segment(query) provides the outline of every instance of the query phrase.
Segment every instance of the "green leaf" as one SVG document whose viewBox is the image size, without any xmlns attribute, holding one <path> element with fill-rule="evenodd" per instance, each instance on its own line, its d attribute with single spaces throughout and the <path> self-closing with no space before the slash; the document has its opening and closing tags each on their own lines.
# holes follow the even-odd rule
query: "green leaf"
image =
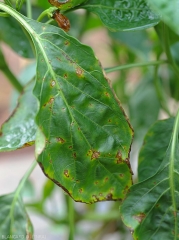
<svg viewBox="0 0 179 240">
<path fill-rule="evenodd" d="M 128 122 L 123 110 L 114 96 L 105 77 L 98 61 L 95 57 L 93 51 L 87 46 L 83 45 L 75 39 L 69 36 L 61 29 L 34 21 L 21 16 L 17 13 L 13 15 L 26 27 L 26 29 L 31 35 L 34 41 L 37 53 L 37 80 L 34 92 L 40 103 L 40 109 L 37 118 L 37 124 L 47 140 L 45 148 L 38 158 L 38 161 L 46 175 L 65 190 L 74 200 L 90 203 L 105 200 L 121 200 L 125 197 L 126 189 L 130 187 L 132 183 L 131 178 L 131 171 L 129 161 L 129 153 L 133 132 Z M 10 9 L 0 4 L 1 8 L 5 9 L 11 13 Z"/>
<path fill-rule="evenodd" d="M 2 125 L 0 133 L 0 152 L 7 151 L 15 150 L 23 147 L 32 145 L 34 143 L 36 131 L 36 126 L 35 121 L 34 119 L 37 113 L 37 101 L 33 95 L 32 94 L 32 90 L 34 86 L 34 81 L 31 81 L 24 89 L 24 93 L 20 96 L 17 108 L 14 111 L 8 120 Z"/>
<path fill-rule="evenodd" d="M 43 193 L 42 200 L 43 202 L 52 195 L 53 192 L 55 188 L 55 185 L 53 181 L 52 183 L 52 181 L 48 179 L 45 183 L 43 187 Z"/>
<path fill-rule="evenodd" d="M 139 181 L 142 181 L 148 178 L 155 173 L 156 173 L 161 164 L 164 157 L 171 138 L 174 121 L 174 118 L 169 118 L 169 119 L 157 121 L 149 130 L 144 139 L 144 144 L 140 151 L 139 158 L 138 177 Z M 150 159 L 150 161 L 146 161 L 146 159 Z"/>
<path fill-rule="evenodd" d="M 147 0 L 150 5 L 151 3 L 151 6 L 156 13 L 160 14 L 162 20 L 164 21 L 172 28 L 178 33 L 179 15 L 177 10 L 179 5 L 179 0 L 169 0 L 171 1 L 166 0 L 162 0 L 158 1 L 154 0 Z"/>
<path fill-rule="evenodd" d="M 137 240 L 150 240 L 165 239 L 169 240 L 178 239 L 179 233 L 179 200 L 178 202 L 179 194 L 179 184 L 178 180 L 179 168 L 179 151 L 178 144 L 179 122 L 179 113 L 178 113 L 174 124 L 173 133 L 172 137 L 165 155 L 161 164 L 157 172 L 155 173 L 156 165 L 153 170 L 155 174 L 151 177 L 144 181 L 131 187 L 130 191 L 127 196 L 121 208 L 122 219 L 126 225 L 130 228 L 133 233 L 133 238 Z M 146 155 L 145 162 L 155 161 L 155 154 L 152 159 Z M 155 135 L 155 142 L 157 140 L 158 142 L 162 139 L 157 136 L 159 135 Z M 151 133 L 156 134 L 156 132 Z"/>
<path fill-rule="evenodd" d="M 131 96 L 129 100 L 129 112 L 132 125 L 136 134 L 135 135 L 138 140 L 142 140 L 148 129 L 157 119 L 158 117 L 160 106 L 158 98 L 156 92 L 153 80 L 148 76 L 145 76 L 140 83 L 139 83 L 134 92 Z"/>
<path fill-rule="evenodd" d="M 24 32 L 19 24 L 11 17 L 5 18 L 1 17 L 0 22 L 0 41 L 3 41 L 12 48 L 15 52 L 21 56 L 28 58 L 32 58 L 33 56 L 33 54 L 31 46 Z M 13 42 L 12 39 L 12 35 L 13 37 Z"/>
<path fill-rule="evenodd" d="M 81 6 L 80 7 L 92 12 L 93 12 L 99 16 L 104 25 L 108 27 L 109 29 L 113 31 L 117 31 L 122 30 L 120 31 L 133 30 L 137 30 L 151 27 L 157 24 L 160 20 L 158 15 L 152 12 L 144 0 L 128 0 L 124 1 L 114 0 L 103 0 L 99 1 L 93 0 L 89 0 L 86 2 Z"/>
<path fill-rule="evenodd" d="M 86 1 L 87 0 L 48 0 L 52 5 L 58 7 L 60 10 L 65 11 L 75 7 Z"/>
<path fill-rule="evenodd" d="M 31 222 L 28 216 L 23 203 L 22 200 L 19 195 L 17 197 L 14 193 L 6 195 L 0 196 L 0 239 L 14 239 L 13 236 L 17 239 L 32 239 L 33 229 Z"/>
<path fill-rule="evenodd" d="M 126 191 L 132 184 L 129 158 L 129 154 L 133 132 L 125 114 L 119 103 L 115 98 L 106 79 L 99 63 L 90 47 L 83 45 L 77 40 L 71 37 L 59 28 L 28 19 L 6 6 L 0 3 L 0 8 L 13 15 L 24 26 L 33 39 L 37 53 L 37 65 L 36 84 L 34 92 L 39 100 L 40 108 L 37 117 L 37 123 L 39 128 L 40 136 L 45 135 L 45 148 L 40 150 L 38 147 L 36 152 L 43 150 L 38 157 L 38 161 L 47 177 L 48 177 L 61 187 L 76 201 L 91 203 L 104 200 L 121 200 L 125 197 Z M 38 145 L 42 143 L 42 136 L 39 139 Z"/>
</svg>

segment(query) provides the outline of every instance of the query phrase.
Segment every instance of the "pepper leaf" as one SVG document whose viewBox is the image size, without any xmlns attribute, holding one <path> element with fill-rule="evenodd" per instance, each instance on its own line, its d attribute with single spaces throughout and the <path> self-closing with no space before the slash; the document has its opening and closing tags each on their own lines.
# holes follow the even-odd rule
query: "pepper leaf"
<svg viewBox="0 0 179 240">
<path fill-rule="evenodd" d="M 37 113 L 37 107 L 38 109 L 37 101 L 33 95 L 32 92 L 34 85 L 34 81 L 29 82 L 24 89 L 24 92 L 20 97 L 18 101 L 18 105 L 9 118 L 2 126 L 0 132 L 0 152 L 6 151 L 10 151 L 14 150 L 34 144 L 36 131 L 35 117 Z"/>
<path fill-rule="evenodd" d="M 60 10 L 65 11 L 75 7 L 86 1 L 87 0 L 48 0 L 50 4 L 54 6 L 59 8 Z"/>
<path fill-rule="evenodd" d="M 115 31 L 137 30 L 151 27 L 157 24 L 160 20 L 159 16 L 153 12 L 151 10 L 147 4 L 146 1 L 142 0 L 127 0 L 123 1 L 115 0 L 102 0 L 98 1 L 94 0 L 88 0 L 88 1 L 81 5 L 80 7 L 92 12 L 98 15 L 105 26 L 109 28 L 110 30 Z"/>
<path fill-rule="evenodd" d="M 138 177 L 138 181 L 142 181 L 148 178 L 156 172 L 160 166 L 164 157 L 171 138 L 174 121 L 174 118 L 169 118 L 169 119 L 157 121 L 149 130 L 144 139 L 144 143 L 141 149 L 139 156 Z M 150 161 L 146 161 L 146 159 L 150 159 Z M 156 141 L 156 137 L 157 135 L 157 139 Z"/>
<path fill-rule="evenodd" d="M 25 207 L 19 194 L 17 197 L 16 194 L 13 193 L 1 196 L 0 197 L 0 230 L 1 236 L 0 234 L 0 239 L 4 239 L 8 238 L 12 239 L 14 238 L 9 236 L 15 236 L 17 240 L 18 239 L 32 239 L 33 231 L 33 227 L 25 209 Z"/>
<path fill-rule="evenodd" d="M 178 181 L 179 167 L 179 152 L 178 143 L 179 121 L 179 115 L 177 115 L 174 126 L 173 130 L 173 134 L 170 142 L 167 149 L 165 149 L 165 155 L 163 155 L 163 160 L 157 172 L 155 173 L 156 169 L 155 165 L 153 170 L 150 167 L 150 175 L 152 171 L 153 171 L 154 175 L 144 181 L 137 184 L 131 187 L 129 192 L 126 198 L 121 207 L 122 218 L 125 224 L 130 228 L 133 233 L 133 237 L 137 240 L 150 239 L 166 239 L 170 240 L 177 239 L 179 234 L 179 204 L 178 200 L 179 196 L 179 185 Z M 156 144 L 160 143 L 160 147 L 163 148 L 162 144 L 164 135 L 158 135 L 156 131 L 154 126 L 147 135 L 153 135 L 153 139 Z M 151 162 L 158 161 L 154 153 L 151 160 L 151 155 L 147 156 L 147 150 L 146 152 L 146 157 L 143 161 L 147 162 Z M 159 122 L 157 126 L 161 129 L 164 127 L 159 127 Z M 149 146 L 150 143 L 144 143 Z M 168 121 L 169 126 L 171 122 Z M 145 151 L 143 150 L 143 156 Z M 151 149 L 153 146 L 151 144 Z M 165 146 L 165 140 L 164 143 Z"/>
<path fill-rule="evenodd" d="M 121 200 L 125 197 L 126 191 L 132 184 L 129 158 L 129 154 L 133 133 L 132 129 L 122 108 L 116 99 L 105 77 L 102 69 L 91 48 L 82 44 L 59 28 L 31 20 L 13 11 L 14 17 L 21 22 L 33 39 L 36 50 L 37 60 L 37 67 L 36 82 L 34 93 L 39 101 L 39 111 L 37 117 L 37 123 L 39 130 L 45 138 L 45 147 L 39 151 L 38 161 L 46 176 L 64 189 L 74 200 L 89 203 L 106 200 Z M 0 7 L 11 13 L 11 10 L 0 3 Z"/>
<path fill-rule="evenodd" d="M 178 13 L 179 0 L 169 0 L 171 1 L 166 0 L 162 0 L 158 1 L 154 0 L 147 0 L 148 2 L 158 15 L 159 13 L 160 15 L 162 20 L 165 21 L 178 35 L 179 14 Z"/>
</svg>

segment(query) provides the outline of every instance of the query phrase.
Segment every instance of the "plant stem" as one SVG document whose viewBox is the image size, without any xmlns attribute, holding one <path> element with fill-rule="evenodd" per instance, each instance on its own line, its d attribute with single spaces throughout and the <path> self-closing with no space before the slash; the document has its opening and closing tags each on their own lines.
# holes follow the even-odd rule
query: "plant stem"
<svg viewBox="0 0 179 240">
<path fill-rule="evenodd" d="M 56 9 L 57 11 L 57 8 L 55 7 L 51 7 L 47 9 L 41 13 L 37 19 L 38 23 L 39 21 L 40 23 L 45 16 L 49 16 L 49 18 Z"/>
<path fill-rule="evenodd" d="M 23 89 L 23 87 L 19 82 L 17 78 L 15 76 L 10 70 L 7 65 L 5 68 L 1 69 L 4 74 L 5 74 L 9 81 L 16 90 L 20 93 L 22 93 Z"/>
<path fill-rule="evenodd" d="M 178 111 L 175 120 L 173 130 L 173 132 L 171 144 L 170 163 L 169 168 L 169 174 L 170 178 L 169 179 L 170 183 L 170 187 L 172 202 L 173 212 L 177 213 L 177 206 L 176 188 L 176 172 L 175 165 L 177 164 L 178 152 L 178 143 L 179 125 L 179 109 Z M 173 239 L 177 240 L 178 224 L 177 214 L 176 215 L 174 214 L 175 227 L 174 232 L 175 230 L 175 238 Z"/>
<path fill-rule="evenodd" d="M 158 65 L 162 64 L 166 64 L 168 62 L 165 60 L 161 60 L 157 61 L 147 62 L 140 63 L 128 64 L 120 66 L 118 66 L 110 68 L 106 68 L 105 71 L 107 73 L 108 73 L 121 70 L 133 68 L 140 67 L 145 67 Z"/>
<path fill-rule="evenodd" d="M 163 22 L 163 34 L 164 48 L 168 61 L 171 65 L 177 77 L 178 75 L 179 77 L 179 69 L 176 64 L 172 56 L 170 49 L 170 44 L 169 39 L 168 28 Z"/>
<path fill-rule="evenodd" d="M 15 191 L 15 196 L 18 196 L 20 193 L 25 183 L 29 177 L 36 166 L 37 165 L 37 161 L 35 160 L 34 160 L 30 167 L 25 174 L 21 180 L 19 185 L 18 186 Z"/>
<path fill-rule="evenodd" d="M 31 1 L 30 0 L 26 0 L 26 3 L 27 15 L 28 18 L 32 18 L 32 8 Z"/>
<path fill-rule="evenodd" d="M 70 231 L 69 236 L 69 240 L 74 240 L 74 202 L 72 198 L 70 197 L 68 197 L 68 203 L 69 215 L 68 213 L 69 217 L 69 225 Z"/>
<path fill-rule="evenodd" d="M 9 17 L 9 14 L 8 14 L 4 12 L 0 12 L 0 17 Z"/>
</svg>

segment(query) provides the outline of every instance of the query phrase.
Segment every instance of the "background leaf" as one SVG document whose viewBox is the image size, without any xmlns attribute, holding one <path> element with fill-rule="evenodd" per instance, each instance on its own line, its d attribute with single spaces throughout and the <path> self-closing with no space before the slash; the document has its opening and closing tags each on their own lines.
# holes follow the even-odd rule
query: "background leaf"
<svg viewBox="0 0 179 240">
<path fill-rule="evenodd" d="M 23 31 L 21 26 L 19 25 L 17 21 L 16 21 L 11 17 L 5 18 L 1 17 L 0 24 L 0 41 L 2 41 L 4 42 L 12 48 L 15 52 L 21 56 L 28 58 L 34 58 L 31 46 L 24 31 Z M 12 35 L 13 37 L 13 42 L 12 39 Z"/>
<path fill-rule="evenodd" d="M 126 191 L 131 185 L 131 171 L 129 161 L 129 153 L 133 132 L 128 122 L 123 110 L 115 98 L 103 73 L 98 61 L 95 57 L 93 51 L 87 46 L 83 45 L 75 39 L 69 36 L 61 29 L 34 21 L 28 19 L 28 28 L 26 23 L 27 30 L 32 34 L 37 52 L 37 80 L 34 92 L 40 102 L 40 110 L 37 117 L 37 124 L 44 135 L 46 139 L 46 145 L 44 150 L 39 156 L 38 161 L 47 177 L 48 177 L 72 196 L 75 200 L 89 203 L 105 200 L 121 200 L 125 195 Z"/>
<path fill-rule="evenodd" d="M 157 120 L 159 112 L 160 106 L 157 96 L 153 80 L 147 76 L 145 76 L 143 80 L 139 83 L 135 90 L 133 94 L 131 94 L 129 101 L 129 113 L 132 125 L 133 125 L 135 132 L 135 137 L 139 140 L 141 141 L 146 133 L 149 127 Z"/>
<path fill-rule="evenodd" d="M 172 240 L 178 238 L 179 230 L 179 205 L 178 201 L 179 195 L 179 185 L 178 181 L 179 165 L 178 163 L 179 159 L 178 136 L 179 124 L 179 118 L 177 115 L 177 119 L 173 130 L 173 134 L 172 138 L 165 155 L 158 171 L 155 174 L 156 165 L 153 170 L 154 175 L 146 180 L 135 185 L 131 187 L 129 192 L 121 208 L 122 219 L 126 225 L 130 228 L 133 233 L 133 237 L 137 240 L 150 239 L 165 239 Z M 152 128 L 150 131 L 154 138 L 155 133 L 155 141 L 161 142 L 161 135 L 156 135 L 156 131 L 152 131 Z M 145 153 L 145 162 L 155 161 L 155 154 L 152 158 Z"/>
<path fill-rule="evenodd" d="M 0 133 L 0 152 L 6 151 L 10 151 L 23 147 L 32 145 L 34 143 L 36 131 L 35 117 L 37 113 L 37 101 L 33 95 L 32 94 L 32 90 L 34 86 L 34 81 L 32 81 L 24 88 L 24 93 L 20 96 L 18 105 L 8 120 L 2 125 Z"/>
<path fill-rule="evenodd" d="M 124 1 L 112 0 L 103 0 L 99 1 L 93 0 L 89 0 L 86 2 L 81 6 L 80 7 L 92 12 L 98 15 L 105 26 L 107 26 L 110 30 L 115 31 L 117 31 L 122 30 L 120 31 L 133 30 L 142 29 L 151 27 L 157 24 L 160 20 L 158 15 L 152 12 L 144 0 L 128 0 Z"/>
<path fill-rule="evenodd" d="M 142 181 L 148 178 L 156 172 L 160 166 L 164 157 L 171 138 L 174 121 L 174 118 L 169 118 L 169 119 L 157 121 L 149 130 L 144 139 L 144 144 L 140 151 L 139 158 L 138 177 L 139 181 Z M 146 161 L 146 159 L 150 159 L 150 161 Z"/>
<path fill-rule="evenodd" d="M 53 0 L 48 0 L 52 5 L 59 8 L 60 10 L 65 11 L 75 7 L 86 1 L 87 0 L 67 0 L 69 1 L 63 0 L 65 1 L 61 0 L 57 0 L 59 1 Z"/>
<path fill-rule="evenodd" d="M 27 214 L 23 203 L 21 198 L 12 193 L 7 195 L 0 196 L 0 239 L 7 239 L 5 238 L 14 239 L 7 236 L 12 235 L 19 237 L 17 239 L 23 238 L 24 239 L 32 239 L 33 229 L 31 222 Z"/>
<path fill-rule="evenodd" d="M 179 16 L 178 11 L 175 10 L 178 9 L 179 1 L 179 0 L 170 0 L 172 1 L 164 0 L 157 1 L 155 0 L 147 0 L 151 5 L 153 9 L 154 9 L 156 13 L 160 14 L 163 21 L 164 21 L 172 28 L 178 33 Z"/>
</svg>

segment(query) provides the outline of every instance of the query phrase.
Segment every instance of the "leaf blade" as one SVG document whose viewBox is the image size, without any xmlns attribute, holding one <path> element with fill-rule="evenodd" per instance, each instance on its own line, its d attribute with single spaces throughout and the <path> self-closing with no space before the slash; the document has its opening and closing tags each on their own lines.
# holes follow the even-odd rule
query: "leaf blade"
<svg viewBox="0 0 179 240">
<path fill-rule="evenodd" d="M 33 230 L 33 228 L 29 218 L 26 212 L 25 207 L 23 203 L 21 198 L 18 196 L 18 197 L 13 193 L 5 195 L 1 196 L 0 197 L 0 207 L 1 211 L 0 218 L 0 230 L 2 239 L 13 235 L 25 238 L 26 237 L 32 238 Z"/>
<path fill-rule="evenodd" d="M 123 31 L 136 30 L 148 28 L 153 26 L 157 24 L 160 20 L 158 15 L 152 12 L 144 0 L 129 0 L 125 1 L 109 0 L 95 1 L 97 0 L 88 0 L 88 1 L 81 5 L 80 7 L 90 11 L 93 12 L 98 15 L 105 26 L 107 26 L 110 30 L 115 31 Z"/>
<path fill-rule="evenodd" d="M 14 111 L 7 121 L 1 126 L 0 137 L 0 152 L 6 151 L 10 151 L 27 146 L 29 146 L 33 144 L 35 140 L 36 129 L 35 118 L 37 111 L 38 106 L 37 105 L 37 101 L 33 95 L 32 94 L 32 90 L 34 86 L 34 81 L 31 81 L 24 89 L 24 93 L 20 96 L 17 108 Z"/>
<path fill-rule="evenodd" d="M 160 238 L 169 239 L 177 239 L 178 237 L 179 226 L 178 221 L 179 211 L 178 200 L 178 161 L 179 157 L 178 142 L 178 116 L 177 116 L 174 127 L 173 134 L 171 141 L 158 171 L 151 177 L 137 184 L 131 188 L 121 208 L 122 217 L 125 224 L 133 231 L 133 235 L 134 239 L 162 239 Z"/>
</svg>

